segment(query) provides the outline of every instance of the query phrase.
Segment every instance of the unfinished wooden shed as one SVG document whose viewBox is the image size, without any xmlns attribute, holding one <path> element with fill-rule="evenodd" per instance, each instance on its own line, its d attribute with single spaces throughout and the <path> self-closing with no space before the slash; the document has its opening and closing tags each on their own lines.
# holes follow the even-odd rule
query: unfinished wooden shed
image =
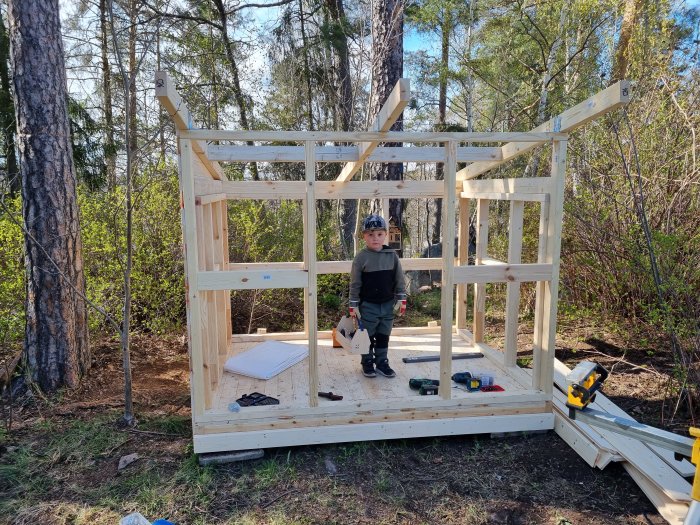
<svg viewBox="0 0 700 525">
<path fill-rule="evenodd" d="M 284 131 L 235 131 L 194 129 L 188 110 L 165 73 L 156 73 L 156 95 L 176 124 L 180 161 L 180 188 L 185 252 L 194 449 L 196 453 L 363 440 L 554 429 L 553 406 L 554 354 L 562 213 L 568 132 L 628 102 L 628 83 L 620 82 L 527 133 L 436 133 L 387 131 L 409 101 L 409 81 L 399 80 L 372 127 L 366 132 Z M 458 238 L 457 258 L 402 259 L 403 270 L 441 270 L 442 279 L 441 321 L 437 327 L 394 328 L 390 352 L 396 379 L 365 379 L 359 372 L 357 356 L 331 346 L 331 333 L 317 329 L 317 276 L 324 274 L 349 272 L 351 261 L 316 261 L 316 201 L 322 199 L 358 199 L 441 198 L 443 203 L 443 254 L 453 253 Z M 226 201 L 232 199 L 294 199 L 304 202 L 304 260 L 251 264 L 229 260 Z M 271 288 L 304 288 L 305 331 L 300 333 L 232 334 L 230 290 Z M 309 357 L 271 379 L 263 380 L 223 372 L 223 361 L 267 339 L 307 345 Z M 444 180 L 387 182 L 351 180 L 364 162 L 444 162 Z M 219 162 L 303 162 L 305 181 L 226 181 Z M 522 282 L 537 282 L 532 374 L 525 374 L 516 364 L 519 295 Z M 552 147 L 551 173 L 546 177 L 473 180 L 479 175 L 545 143 Z M 484 343 L 485 285 L 492 282 L 508 283 L 504 350 L 493 349 Z M 493 200 L 510 201 L 508 261 L 500 261 L 488 256 L 488 208 Z M 451 375 L 467 366 L 496 377 L 505 392 L 468 392 L 452 388 Z M 539 248 L 536 262 L 521 263 L 523 214 L 525 204 L 539 206 Z M 247 407 L 237 412 L 229 411 L 229 404 L 254 390 L 279 399 L 280 405 Z M 439 395 L 420 396 L 408 386 L 409 377 L 440 378 Z M 467 264 L 469 206 L 475 206 L 477 217 L 475 261 Z M 317 181 L 317 165 L 327 162 L 345 163 L 337 181 Z M 466 294 L 468 285 L 474 285 L 473 327 L 467 330 Z M 401 357 L 439 353 L 439 361 L 403 364 Z M 453 352 L 481 352 L 485 357 L 467 363 L 451 359 Z M 319 398 L 319 390 L 343 394 L 342 402 Z M 385 142 L 403 142 L 408 148 L 376 147 Z M 458 172 L 457 163 L 471 163 Z M 354 143 L 343 148 L 332 143 Z M 452 308 L 456 288 L 456 313 Z"/>
</svg>

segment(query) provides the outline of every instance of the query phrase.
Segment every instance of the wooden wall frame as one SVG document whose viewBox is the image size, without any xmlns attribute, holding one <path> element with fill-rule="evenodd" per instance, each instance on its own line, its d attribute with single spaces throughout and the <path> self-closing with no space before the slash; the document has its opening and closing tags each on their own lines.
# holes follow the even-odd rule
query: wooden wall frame
<svg viewBox="0 0 700 525">
<path fill-rule="evenodd" d="M 387 132 L 411 97 L 407 79 L 398 83 L 370 130 L 361 132 L 239 131 L 194 129 L 190 114 L 166 73 L 156 73 L 156 96 L 172 118 L 178 135 L 180 185 L 187 297 L 187 320 L 190 357 L 194 446 L 197 453 L 361 440 L 554 429 L 552 402 L 559 264 L 568 132 L 629 102 L 629 83 L 621 81 L 529 132 L 498 133 Z M 442 271 L 441 326 L 395 329 L 393 338 L 402 339 L 421 338 L 421 345 L 432 345 L 440 358 L 434 369 L 441 382 L 437 396 L 418 396 L 405 385 L 404 395 L 367 395 L 365 379 L 356 370 L 354 379 L 335 366 L 344 356 L 329 353 L 330 333 L 317 330 L 317 277 L 322 274 L 350 272 L 350 261 L 316 261 L 316 201 L 322 199 L 443 198 L 443 253 L 452 254 L 456 237 L 458 258 L 402 259 L 403 270 L 433 269 Z M 298 199 L 304 203 L 304 261 L 298 262 L 250 264 L 229 261 L 226 201 L 233 199 Z M 266 340 L 306 341 L 310 357 L 276 384 L 294 394 L 280 405 L 229 411 L 225 400 L 261 384 L 232 379 L 221 368 L 226 357 L 249 344 Z M 232 335 L 230 290 L 284 288 L 304 288 L 304 333 Z M 490 367 L 511 387 L 506 392 L 465 394 L 452 388 L 450 377 L 457 366 L 451 357 L 456 348 L 481 351 L 486 355 L 479 366 Z M 364 162 L 444 162 L 444 181 L 351 181 Z M 305 181 L 227 181 L 218 162 L 254 162 L 304 162 Z M 523 374 L 516 363 L 519 290 L 520 282 L 537 282 L 532 375 Z M 473 180 L 477 176 L 544 143 L 552 146 L 551 173 L 546 177 Z M 506 339 L 503 353 L 484 343 L 485 284 L 507 282 Z M 494 199 L 511 201 L 508 261 L 497 261 L 488 255 L 488 206 Z M 521 263 L 523 209 L 526 202 L 540 203 L 540 249 L 536 263 Z M 343 381 L 350 395 L 342 402 L 319 401 L 319 388 L 330 381 Z M 469 204 L 476 207 L 478 219 L 475 265 L 467 262 Z M 346 164 L 335 181 L 317 181 L 316 165 L 325 161 Z M 466 330 L 467 285 L 475 285 L 473 331 Z M 376 378 L 372 388 L 399 389 L 400 379 Z M 444 144 L 440 147 L 376 147 L 384 142 Z M 465 147 L 460 144 L 498 143 L 502 146 Z M 355 146 L 333 147 L 330 142 L 351 143 Z M 472 163 L 457 172 L 458 162 Z M 453 291 L 458 297 L 453 311 Z"/>
</svg>

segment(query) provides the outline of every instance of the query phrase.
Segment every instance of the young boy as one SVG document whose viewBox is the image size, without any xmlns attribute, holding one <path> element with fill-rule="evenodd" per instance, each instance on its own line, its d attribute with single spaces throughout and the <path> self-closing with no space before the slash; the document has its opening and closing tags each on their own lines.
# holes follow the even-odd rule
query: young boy
<svg viewBox="0 0 700 525">
<path fill-rule="evenodd" d="M 395 373 L 388 364 L 388 344 L 393 324 L 395 304 L 399 306 L 399 315 L 404 315 L 406 308 L 406 296 L 404 278 L 398 255 L 394 250 L 384 244 L 387 234 L 387 223 L 381 216 L 372 214 L 363 220 L 362 232 L 366 247 L 354 257 L 351 271 L 349 312 L 351 317 L 355 317 L 358 313 L 364 328 L 368 331 L 371 343 L 369 353 L 361 355 L 362 374 L 367 377 L 376 377 L 376 373 L 389 377 L 395 377 Z"/>
</svg>

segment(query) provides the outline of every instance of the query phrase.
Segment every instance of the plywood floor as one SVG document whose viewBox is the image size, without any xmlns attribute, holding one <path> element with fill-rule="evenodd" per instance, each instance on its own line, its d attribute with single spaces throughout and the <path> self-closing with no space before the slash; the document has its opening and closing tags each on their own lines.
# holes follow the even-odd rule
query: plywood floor
<svg viewBox="0 0 700 525">
<path fill-rule="evenodd" d="M 440 335 L 436 334 L 392 336 L 389 353 L 390 364 L 397 374 L 395 378 L 367 378 L 362 375 L 359 356 L 349 353 L 341 348 L 332 348 L 331 339 L 321 339 L 318 343 L 318 363 L 319 391 L 330 392 L 344 396 L 342 401 L 331 401 L 320 397 L 319 404 L 341 404 L 369 400 L 404 399 L 419 395 L 408 387 L 409 379 L 415 377 L 439 379 L 439 362 L 403 363 L 402 357 L 439 354 Z M 224 372 L 214 396 L 212 409 L 218 412 L 227 410 L 228 405 L 245 394 L 258 392 L 280 399 L 280 406 L 309 407 L 308 386 L 308 359 L 306 359 L 267 381 Z M 504 388 L 507 393 L 526 392 L 526 388 L 505 373 L 500 367 L 483 357 L 476 359 L 460 359 L 452 361 L 453 372 L 470 371 L 473 375 L 488 374 L 494 376 L 494 382 Z M 474 352 L 472 346 L 458 337 L 453 336 L 453 353 Z M 232 354 L 244 351 L 259 343 L 234 342 Z M 454 387 L 452 391 L 452 398 L 479 396 Z M 292 344 L 306 344 L 306 341 L 286 341 Z"/>
</svg>

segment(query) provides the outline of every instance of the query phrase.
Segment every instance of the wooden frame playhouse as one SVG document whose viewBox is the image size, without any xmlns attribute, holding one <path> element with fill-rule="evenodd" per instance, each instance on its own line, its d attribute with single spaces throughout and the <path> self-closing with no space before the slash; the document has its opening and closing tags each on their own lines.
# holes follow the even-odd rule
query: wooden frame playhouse
<svg viewBox="0 0 700 525">
<path fill-rule="evenodd" d="M 523 133 L 387 132 L 410 99 L 408 80 L 399 80 L 369 132 L 282 131 L 231 131 L 194 129 L 187 109 L 165 73 L 156 74 L 156 96 L 176 122 L 180 161 L 180 186 L 186 272 L 194 448 L 201 453 L 308 444 L 428 436 L 541 430 L 555 428 L 553 408 L 554 356 L 560 244 L 568 132 L 628 102 L 628 82 L 619 82 L 531 131 Z M 358 372 L 358 357 L 331 347 L 331 334 L 317 329 L 317 275 L 349 272 L 351 261 L 316 261 L 316 201 L 322 199 L 441 198 L 443 203 L 443 254 L 453 253 L 457 239 L 457 258 L 402 259 L 403 270 L 442 270 L 441 318 L 439 326 L 395 328 L 392 338 L 392 361 L 398 378 L 366 381 Z M 227 199 L 296 199 L 304 202 L 304 261 L 250 264 L 228 261 Z M 304 288 L 305 331 L 301 333 L 232 335 L 230 295 L 231 289 Z M 224 359 L 268 338 L 308 344 L 308 358 L 270 381 L 261 381 L 222 372 Z M 443 181 L 351 181 L 364 162 L 444 162 Z M 304 162 L 306 181 L 227 181 L 218 162 Z M 472 180 L 477 176 L 544 143 L 552 146 L 551 172 L 548 177 Z M 527 376 L 516 364 L 519 297 L 521 282 L 536 282 L 536 295 L 532 374 Z M 468 363 L 496 378 L 506 391 L 474 394 L 451 388 L 450 375 L 467 365 L 450 357 L 453 351 L 480 351 L 486 357 Z M 495 282 L 507 283 L 504 352 L 484 344 L 485 284 Z M 488 208 L 491 200 L 508 200 L 510 205 L 508 261 L 498 261 L 488 256 Z M 539 244 L 537 262 L 521 263 L 524 203 L 536 203 L 540 209 Z M 232 413 L 227 406 L 237 398 L 254 390 L 279 398 L 280 405 L 251 407 Z M 439 395 L 419 396 L 408 387 L 408 378 L 415 376 L 440 378 Z M 467 263 L 469 207 L 473 200 L 477 215 L 475 264 Z M 336 181 L 318 181 L 316 165 L 325 162 L 346 163 Z M 439 361 L 403 366 L 398 357 L 439 349 Z M 474 284 L 473 330 L 466 330 L 467 285 Z M 319 398 L 318 391 L 336 391 L 344 396 L 342 402 Z M 376 147 L 384 141 L 418 144 L 412 147 Z M 477 147 L 463 144 L 500 143 L 504 145 Z M 318 145 L 328 143 L 355 143 L 351 146 Z M 456 163 L 471 162 L 459 172 Z M 453 312 L 453 289 L 458 296 Z M 286 145 L 248 145 L 257 142 Z"/>
<path fill-rule="evenodd" d="M 569 132 L 630 102 L 629 82 L 620 81 L 526 133 L 425 133 L 388 131 L 410 100 L 408 80 L 400 79 L 368 132 L 279 131 L 234 131 L 194 129 L 190 114 L 166 73 L 156 72 L 156 96 L 174 121 L 178 137 L 180 189 L 186 278 L 193 440 L 196 454 L 312 444 L 431 436 L 515 432 L 552 429 L 592 467 L 600 468 L 619 460 L 667 521 L 680 524 L 687 513 L 691 488 L 686 478 L 695 472 L 692 463 L 677 460 L 671 451 L 568 419 L 565 403 L 567 369 L 554 355 L 567 141 Z M 442 198 L 442 254 L 458 253 L 453 257 L 401 259 L 404 271 L 441 270 L 441 320 L 426 327 L 393 328 L 390 353 L 396 379 L 365 379 L 359 372 L 359 357 L 333 347 L 331 332 L 317 330 L 318 275 L 350 272 L 351 261 L 317 261 L 316 203 L 317 199 L 381 199 L 385 211 L 390 198 L 420 199 Z M 303 261 L 255 263 L 229 261 L 227 201 L 232 199 L 295 200 L 303 202 Z M 297 288 L 304 289 L 304 333 L 232 334 L 231 290 Z M 269 339 L 308 346 L 308 357 L 267 381 L 223 372 L 225 360 Z M 444 162 L 444 180 L 352 181 L 364 162 Z M 219 162 L 304 162 L 305 181 L 230 181 L 225 178 Z M 545 144 L 551 147 L 550 173 L 548 177 L 474 179 L 511 159 Z M 522 282 L 534 282 L 536 292 L 531 371 L 517 366 L 519 290 Z M 506 317 L 502 352 L 484 343 L 486 283 L 506 283 Z M 506 262 L 488 256 L 489 202 L 509 201 L 508 245 Z M 451 374 L 466 369 L 493 376 L 503 392 L 468 392 L 452 388 Z M 539 206 L 538 259 L 522 263 L 524 206 Z M 242 395 L 256 391 L 278 398 L 280 405 L 246 407 L 235 413 L 228 406 Z M 440 379 L 438 395 L 420 396 L 408 386 L 411 376 Z M 317 163 L 345 163 L 336 181 L 317 180 Z M 468 261 L 469 211 L 472 202 L 476 210 L 476 250 L 472 264 Z M 630 417 L 599 393 L 593 406 L 618 416 Z M 467 285 L 474 285 L 472 331 L 467 330 Z M 432 355 L 432 361 L 406 364 L 399 357 Z M 454 352 L 482 354 L 483 359 L 453 360 Z M 325 390 L 344 396 L 339 402 L 317 396 Z M 407 142 L 411 147 L 376 147 L 383 143 Z M 474 147 L 476 142 L 502 145 Z M 458 172 L 457 163 L 471 163 Z M 347 142 L 355 146 L 327 145 Z"/>
</svg>

